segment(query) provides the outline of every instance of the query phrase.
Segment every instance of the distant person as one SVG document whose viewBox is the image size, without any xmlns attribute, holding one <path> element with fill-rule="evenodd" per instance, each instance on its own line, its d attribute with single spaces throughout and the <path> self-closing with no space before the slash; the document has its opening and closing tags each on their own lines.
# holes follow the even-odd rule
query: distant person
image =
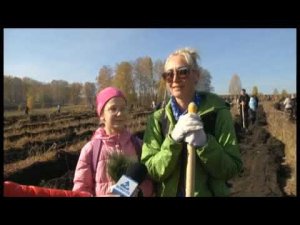
<svg viewBox="0 0 300 225">
<path fill-rule="evenodd" d="M 287 96 L 284 101 L 283 104 L 284 105 L 284 109 L 285 111 L 290 113 L 292 110 L 292 101 L 290 97 L 288 96 Z"/>
<path fill-rule="evenodd" d="M 297 103 L 296 96 L 293 94 L 291 99 L 292 103 L 292 116 L 295 120 L 296 119 L 297 111 Z"/>
<path fill-rule="evenodd" d="M 256 101 L 257 107 L 258 108 L 259 103 L 259 99 L 257 95 L 253 95 Z"/>
<path fill-rule="evenodd" d="M 59 103 L 57 106 L 57 112 L 60 113 L 61 109 L 61 107 Z"/>
<path fill-rule="evenodd" d="M 296 105 L 297 107 L 296 97 L 293 93 L 291 96 L 291 104 L 290 117 L 292 118 L 296 118 Z"/>
<path fill-rule="evenodd" d="M 258 106 L 258 100 L 257 96 L 253 95 L 250 97 L 249 104 L 249 113 L 250 119 L 252 126 L 255 123 L 256 119 L 257 110 Z"/>
<path fill-rule="evenodd" d="M 85 191 L 90 193 L 94 196 L 112 196 L 111 189 L 115 182 L 110 176 L 107 171 L 110 155 L 115 152 L 123 153 L 124 155 L 132 157 L 138 161 L 141 150 L 141 140 L 131 134 L 126 128 L 126 123 L 128 120 L 127 101 L 123 93 L 119 89 L 112 87 L 107 87 L 98 93 L 96 99 L 96 108 L 100 123 L 100 127 L 95 132 L 90 141 L 82 148 L 76 168 L 74 178 L 74 182 L 73 191 Z M 144 197 L 148 197 L 153 195 L 153 185 L 151 180 L 145 179 L 140 186 Z M 93 163 L 95 159 L 96 164 Z"/>
<path fill-rule="evenodd" d="M 249 102 L 250 98 L 248 94 L 247 94 L 245 89 L 242 89 L 241 92 L 241 94 L 238 101 L 239 102 L 240 120 L 243 127 L 247 129 L 248 127 L 248 118 Z"/>
<path fill-rule="evenodd" d="M 25 109 L 25 115 L 28 115 L 29 111 L 29 108 L 26 104 Z"/>
</svg>

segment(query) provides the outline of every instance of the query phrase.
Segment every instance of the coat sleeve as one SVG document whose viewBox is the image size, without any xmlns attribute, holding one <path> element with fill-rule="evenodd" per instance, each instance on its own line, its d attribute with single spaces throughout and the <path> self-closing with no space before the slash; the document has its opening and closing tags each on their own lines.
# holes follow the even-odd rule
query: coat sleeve
<svg viewBox="0 0 300 225">
<path fill-rule="evenodd" d="M 152 114 L 149 119 L 147 125 L 144 136 L 144 143 L 142 148 L 142 152 L 141 161 L 145 164 L 152 179 L 158 182 L 160 182 L 164 180 L 170 176 L 173 172 L 178 164 L 178 160 L 182 149 L 182 144 L 174 142 L 168 134 L 165 139 L 163 137 L 159 121 L 159 115 L 158 111 L 157 113 Z"/>
<path fill-rule="evenodd" d="M 240 171 L 242 167 L 242 163 L 238 145 L 231 115 L 229 110 L 224 108 L 218 111 L 216 118 L 215 129 L 215 135 L 207 133 L 208 142 L 202 147 L 196 149 L 197 154 L 200 159 L 200 161 L 209 174 L 213 177 L 217 179 L 222 179 L 226 180 L 231 178 L 236 175 Z"/>
<path fill-rule="evenodd" d="M 28 185 L 23 185 L 13 182 L 9 181 L 5 181 L 4 184 L 4 196 L 7 197 L 92 197 L 90 193 L 84 192 L 80 192 L 67 190 L 55 189 L 43 187 Z"/>
<path fill-rule="evenodd" d="M 91 193 L 93 195 L 95 195 L 95 183 L 93 179 L 93 176 L 91 168 L 92 164 L 92 142 L 88 142 L 82 149 L 79 158 L 75 171 L 74 178 L 73 183 L 74 181 L 73 191 L 83 191 Z"/>
</svg>

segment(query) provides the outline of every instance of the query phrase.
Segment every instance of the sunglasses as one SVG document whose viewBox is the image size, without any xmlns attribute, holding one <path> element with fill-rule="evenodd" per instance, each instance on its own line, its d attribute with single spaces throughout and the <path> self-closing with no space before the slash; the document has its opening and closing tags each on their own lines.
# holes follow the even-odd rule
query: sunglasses
<svg viewBox="0 0 300 225">
<path fill-rule="evenodd" d="M 176 73 L 178 78 L 182 80 L 186 79 L 187 77 L 190 73 L 192 69 L 191 69 L 188 67 L 181 67 L 177 69 L 176 68 Z M 169 83 L 173 82 L 174 74 L 174 70 L 170 70 L 165 72 L 162 74 L 163 79 L 167 82 Z"/>
</svg>

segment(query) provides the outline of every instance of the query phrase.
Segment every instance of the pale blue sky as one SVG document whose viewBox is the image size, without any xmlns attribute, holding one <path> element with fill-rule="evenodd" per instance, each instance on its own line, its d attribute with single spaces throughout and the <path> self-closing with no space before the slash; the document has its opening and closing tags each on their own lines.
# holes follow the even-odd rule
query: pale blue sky
<svg viewBox="0 0 300 225">
<path fill-rule="evenodd" d="M 239 75 L 243 87 L 250 93 L 254 85 L 258 86 L 259 91 L 266 94 L 271 93 L 276 88 L 280 91 L 285 88 L 289 93 L 296 92 L 296 29 L 267 29 L 263 28 L 257 29 L 210 29 L 196 28 L 188 29 L 184 28 L 168 29 L 164 28 L 158 29 L 62 29 L 14 29 L 4 29 L 4 74 L 22 77 L 26 76 L 39 81 L 48 82 L 55 80 L 65 80 L 69 82 L 94 82 L 100 68 L 105 65 L 113 66 L 123 61 L 133 61 L 140 57 L 149 56 L 154 60 L 159 59 L 163 60 L 173 51 L 182 47 L 192 47 L 198 49 L 201 59 L 199 64 L 212 74 L 212 84 L 217 94 L 227 94 L 230 80 L 235 73 Z"/>
</svg>

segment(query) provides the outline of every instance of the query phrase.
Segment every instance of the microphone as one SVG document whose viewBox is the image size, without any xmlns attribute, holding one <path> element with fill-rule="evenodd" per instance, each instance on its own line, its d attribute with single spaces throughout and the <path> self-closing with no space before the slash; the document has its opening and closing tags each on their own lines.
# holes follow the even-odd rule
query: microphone
<svg viewBox="0 0 300 225">
<path fill-rule="evenodd" d="M 134 196 L 142 197 L 142 193 L 139 189 L 138 186 L 143 182 L 146 177 L 147 173 L 147 169 L 145 165 L 137 162 L 129 166 L 126 171 L 125 175 L 122 175 L 118 182 L 114 185 L 112 189 L 112 193 L 117 194 L 124 197 L 136 197 Z"/>
</svg>

